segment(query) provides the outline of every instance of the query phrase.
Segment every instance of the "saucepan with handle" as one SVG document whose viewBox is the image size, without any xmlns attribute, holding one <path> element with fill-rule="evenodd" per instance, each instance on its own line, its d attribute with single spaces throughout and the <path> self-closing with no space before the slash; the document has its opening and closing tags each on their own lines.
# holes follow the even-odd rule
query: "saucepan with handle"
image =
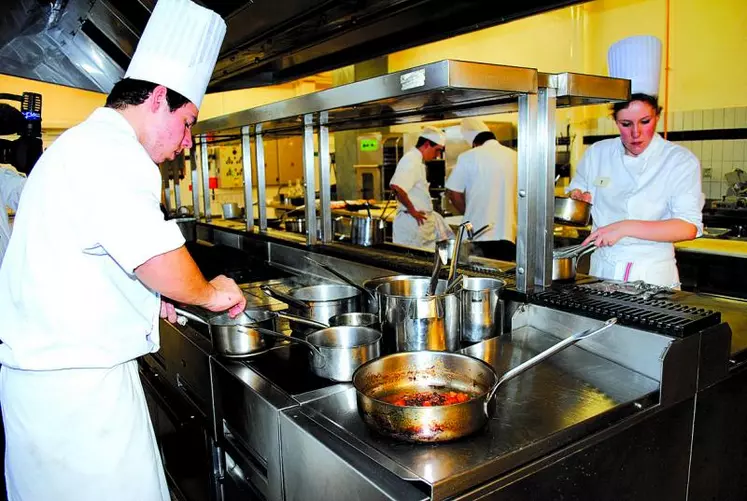
<svg viewBox="0 0 747 501">
<path fill-rule="evenodd" d="M 502 385 L 543 361 L 581 340 L 600 333 L 616 324 L 616 318 L 611 318 L 600 327 L 577 333 L 557 343 L 498 377 L 491 365 L 479 359 L 457 353 L 427 351 L 398 353 L 385 356 L 362 365 L 353 375 L 352 382 L 356 392 L 359 415 L 367 425 L 383 435 L 410 442 L 442 442 L 460 438 L 479 431 L 492 417 L 498 404 L 496 394 Z M 453 396 L 457 396 L 457 403 L 440 404 L 437 399 Z M 436 403 L 430 400 L 418 401 L 420 395 L 430 395 Z"/>
</svg>

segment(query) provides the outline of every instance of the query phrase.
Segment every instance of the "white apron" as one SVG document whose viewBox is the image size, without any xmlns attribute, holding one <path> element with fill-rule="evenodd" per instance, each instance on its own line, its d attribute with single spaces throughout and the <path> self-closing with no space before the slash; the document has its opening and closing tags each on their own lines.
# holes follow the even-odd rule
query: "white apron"
<svg viewBox="0 0 747 501">
<path fill-rule="evenodd" d="M 393 242 L 397 244 L 427 249 L 431 250 L 435 249 L 435 225 L 433 213 L 428 213 L 427 218 L 422 225 L 418 225 L 416 219 L 406 212 L 399 212 L 395 217 L 392 228 L 393 234 Z"/>
<path fill-rule="evenodd" d="M 170 498 L 135 360 L 107 369 L 79 369 L 48 371 L 27 371 L 1 367 L 0 372 L 0 389 L 6 438 L 6 480 L 9 501 L 166 501 Z"/>
<path fill-rule="evenodd" d="M 595 252 L 591 258 L 590 274 L 595 277 L 626 282 L 641 280 L 650 284 L 679 289 L 680 285 L 677 265 L 674 258 L 658 260 L 654 259 L 637 259 L 633 261 L 615 261 L 606 259 Z"/>
</svg>

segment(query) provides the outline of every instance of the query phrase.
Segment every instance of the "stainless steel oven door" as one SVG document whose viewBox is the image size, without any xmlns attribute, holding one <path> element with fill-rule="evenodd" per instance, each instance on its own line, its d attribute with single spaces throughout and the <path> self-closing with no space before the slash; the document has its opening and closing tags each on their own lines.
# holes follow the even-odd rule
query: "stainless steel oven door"
<svg viewBox="0 0 747 501">
<path fill-rule="evenodd" d="M 140 363 L 140 375 L 169 486 L 173 495 L 181 501 L 210 501 L 217 500 L 213 449 L 214 445 L 209 432 L 209 426 L 200 412 L 183 396 L 179 390 L 170 384 L 158 369 L 158 360 L 152 358 L 146 363 Z"/>
</svg>

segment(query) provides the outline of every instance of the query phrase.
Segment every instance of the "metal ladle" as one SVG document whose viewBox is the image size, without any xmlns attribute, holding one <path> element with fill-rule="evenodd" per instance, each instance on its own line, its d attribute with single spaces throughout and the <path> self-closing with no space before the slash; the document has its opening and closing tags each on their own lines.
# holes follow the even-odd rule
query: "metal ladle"
<svg viewBox="0 0 747 501">
<path fill-rule="evenodd" d="M 429 284 L 427 295 L 431 296 L 435 295 L 436 290 L 439 280 L 439 275 L 442 265 L 445 265 L 448 261 L 448 240 L 443 240 L 436 243 L 436 250 L 434 253 L 434 265 Z"/>
</svg>

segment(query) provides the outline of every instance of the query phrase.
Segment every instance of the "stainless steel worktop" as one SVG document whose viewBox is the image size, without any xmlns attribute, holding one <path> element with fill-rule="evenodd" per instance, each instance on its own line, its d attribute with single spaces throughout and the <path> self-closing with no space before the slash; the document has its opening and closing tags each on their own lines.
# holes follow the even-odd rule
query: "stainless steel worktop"
<svg viewBox="0 0 747 501">
<path fill-rule="evenodd" d="M 339 438 L 407 480 L 430 484 L 433 499 L 442 499 L 460 492 L 467 485 L 476 485 L 618 420 L 655 404 L 657 400 L 658 382 L 577 347 L 572 347 L 504 386 L 498 393 L 496 414 L 485 430 L 465 439 L 438 445 L 408 444 L 383 437 L 368 429 L 358 415 L 355 391 L 353 387 L 305 403 L 300 410 Z M 491 363 L 499 374 L 529 358 L 558 340 L 531 327 L 523 327 L 514 332 L 511 340 L 493 339 L 463 350 L 467 354 L 482 358 Z"/>
</svg>

